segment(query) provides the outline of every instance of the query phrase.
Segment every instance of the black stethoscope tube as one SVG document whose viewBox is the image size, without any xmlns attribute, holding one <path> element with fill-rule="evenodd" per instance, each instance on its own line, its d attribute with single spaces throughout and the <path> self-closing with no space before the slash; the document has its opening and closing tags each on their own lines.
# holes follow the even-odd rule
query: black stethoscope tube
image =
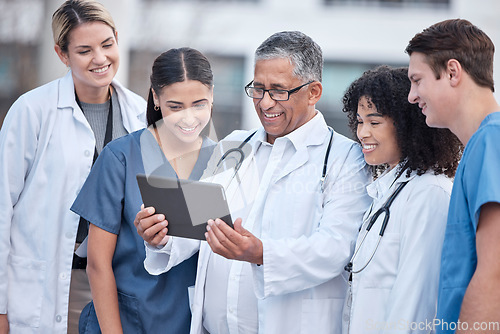
<svg viewBox="0 0 500 334">
<path fill-rule="evenodd" d="M 247 137 L 238 147 L 232 148 L 225 152 L 219 160 L 214 171 L 211 175 L 215 175 L 223 161 L 226 160 L 229 155 L 234 152 L 239 154 L 239 158 L 237 163 L 235 167 L 235 170 L 231 178 L 228 183 L 228 185 L 237 174 L 245 158 L 245 154 L 242 149 L 246 143 L 248 143 L 253 136 L 254 136 L 257 131 L 255 131 Z M 328 127 L 330 134 L 330 138 L 328 146 L 325 155 L 322 173 L 321 180 L 321 189 L 324 190 L 323 185 L 327 175 L 327 169 L 328 159 L 332 144 L 334 131 L 331 127 Z"/>
<path fill-rule="evenodd" d="M 387 227 L 390 216 L 390 207 L 394 200 L 409 181 L 407 181 L 399 184 L 399 185 L 396 189 L 381 208 L 375 212 L 367 225 L 365 234 L 359 245 L 355 251 L 350 261 L 344 268 L 347 272 L 352 273 L 358 273 L 365 269 L 368 264 L 370 263 L 376 252 Z M 356 271 L 353 271 L 353 262 L 359 250 L 363 244 L 368 233 L 379 217 L 383 213 L 385 213 L 384 219 L 382 223 L 377 244 L 370 257 L 366 264 L 360 269 Z"/>
</svg>

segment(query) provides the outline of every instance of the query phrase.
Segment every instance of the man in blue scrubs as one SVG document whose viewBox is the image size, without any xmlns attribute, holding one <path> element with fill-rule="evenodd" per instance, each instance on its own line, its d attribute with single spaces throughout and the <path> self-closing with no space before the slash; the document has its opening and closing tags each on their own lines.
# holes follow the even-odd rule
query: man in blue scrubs
<svg viewBox="0 0 500 334">
<path fill-rule="evenodd" d="M 450 202 L 448 221 L 442 255 L 437 317 L 434 323 L 436 333 L 498 333 L 500 324 L 500 242 L 500 169 L 500 107 L 494 97 L 493 70 L 494 45 L 489 37 L 481 30 L 466 20 L 454 19 L 437 23 L 415 35 L 405 50 L 410 55 L 409 68 L 409 78 L 411 82 L 411 90 L 408 98 L 411 103 L 418 103 L 426 117 L 427 124 L 433 127 L 448 128 L 458 137 L 465 147 L 462 159 L 457 170 Z"/>
</svg>

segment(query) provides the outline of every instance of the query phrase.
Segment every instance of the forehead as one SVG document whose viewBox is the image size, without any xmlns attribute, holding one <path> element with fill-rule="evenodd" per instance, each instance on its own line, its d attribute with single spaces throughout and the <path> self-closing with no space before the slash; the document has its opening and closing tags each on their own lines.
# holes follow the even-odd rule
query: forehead
<svg viewBox="0 0 500 334">
<path fill-rule="evenodd" d="M 105 38 L 113 37 L 113 29 L 108 25 L 102 22 L 98 21 L 90 22 L 83 23 L 72 29 L 69 35 L 69 39 L 70 43 L 81 44 L 89 44 L 93 42 L 101 43 Z"/>
<path fill-rule="evenodd" d="M 265 85 L 265 86 L 278 85 L 286 86 L 290 84 L 300 80 L 293 75 L 294 67 L 289 59 L 285 58 L 275 58 L 273 59 L 258 60 L 255 64 L 254 75 L 254 83 Z"/>
<path fill-rule="evenodd" d="M 199 81 L 195 80 L 185 80 L 185 81 L 174 83 L 164 87 L 161 89 L 160 98 L 169 100 L 188 101 L 195 101 L 203 99 L 207 99 L 211 97 L 212 89 L 208 87 Z"/>
<path fill-rule="evenodd" d="M 423 73 L 427 71 L 431 71 L 430 65 L 428 64 L 426 56 L 422 53 L 418 52 L 413 52 L 410 57 L 409 63 L 408 74 L 409 78 L 412 78 L 414 75 Z"/>
</svg>

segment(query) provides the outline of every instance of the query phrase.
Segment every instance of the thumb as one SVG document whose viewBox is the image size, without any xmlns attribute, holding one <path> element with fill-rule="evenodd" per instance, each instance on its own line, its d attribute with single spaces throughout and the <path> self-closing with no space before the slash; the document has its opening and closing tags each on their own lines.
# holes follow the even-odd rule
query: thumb
<svg viewBox="0 0 500 334">
<path fill-rule="evenodd" d="M 242 225 L 242 220 L 241 218 L 237 218 L 234 222 L 233 224 L 235 231 L 242 235 L 251 235 L 251 233 L 245 229 Z"/>
</svg>

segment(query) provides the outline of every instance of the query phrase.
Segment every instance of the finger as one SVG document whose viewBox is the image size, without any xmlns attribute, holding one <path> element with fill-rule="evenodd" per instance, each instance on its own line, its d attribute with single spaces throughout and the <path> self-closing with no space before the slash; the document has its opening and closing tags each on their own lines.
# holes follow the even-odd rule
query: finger
<svg viewBox="0 0 500 334">
<path fill-rule="evenodd" d="M 211 239 L 215 239 L 217 243 L 221 245 L 221 247 L 225 249 L 231 253 L 233 253 L 237 250 L 237 246 L 233 241 L 228 238 L 228 233 L 236 233 L 228 226 L 222 221 L 220 219 L 218 224 L 217 221 L 209 220 L 207 228 L 209 235 Z M 232 239 L 236 239 L 234 236 Z"/>
<path fill-rule="evenodd" d="M 232 228 L 228 225 L 222 220 L 218 218 L 215 220 L 215 224 L 219 231 L 221 231 L 224 235 L 232 244 L 236 244 L 237 245 L 241 243 L 242 241 L 242 236 L 239 232 Z M 246 230 L 242 228 L 245 232 Z"/>
<path fill-rule="evenodd" d="M 157 234 L 161 234 L 161 237 L 155 242 L 160 242 L 163 237 L 168 233 L 168 229 L 167 227 L 168 223 L 165 219 L 164 221 L 158 223 L 148 228 L 143 231 L 142 238 L 146 241 L 150 243 L 159 235 Z"/>
<path fill-rule="evenodd" d="M 141 220 L 153 214 L 155 210 L 154 207 L 149 207 L 145 209 L 144 206 L 144 204 L 141 204 L 141 210 L 137 213 L 135 218 L 134 221 L 134 225 L 137 227 Z"/>
<path fill-rule="evenodd" d="M 207 232 L 205 232 L 205 236 L 206 240 L 213 252 L 223 256 L 225 256 L 225 249 L 220 243 L 210 226 L 211 225 L 207 225 Z"/>
<path fill-rule="evenodd" d="M 242 225 L 242 220 L 241 218 L 237 218 L 234 222 L 233 224 L 234 228 L 235 231 L 242 235 L 246 235 L 251 234 L 250 232 L 245 229 Z"/>
<path fill-rule="evenodd" d="M 136 218 L 135 220 L 139 221 L 146 218 L 151 216 L 155 213 L 155 209 L 154 207 L 150 207 L 144 208 L 141 205 L 141 210 L 137 213 Z"/>
<path fill-rule="evenodd" d="M 167 243 L 170 236 L 167 235 L 168 231 L 168 228 L 164 228 L 154 235 L 154 236 L 148 243 L 153 246 L 163 246 Z"/>
<path fill-rule="evenodd" d="M 165 216 L 162 214 L 155 214 L 155 215 L 145 218 L 141 219 L 139 223 L 139 225 L 143 231 L 157 224 L 165 221 Z"/>
</svg>

